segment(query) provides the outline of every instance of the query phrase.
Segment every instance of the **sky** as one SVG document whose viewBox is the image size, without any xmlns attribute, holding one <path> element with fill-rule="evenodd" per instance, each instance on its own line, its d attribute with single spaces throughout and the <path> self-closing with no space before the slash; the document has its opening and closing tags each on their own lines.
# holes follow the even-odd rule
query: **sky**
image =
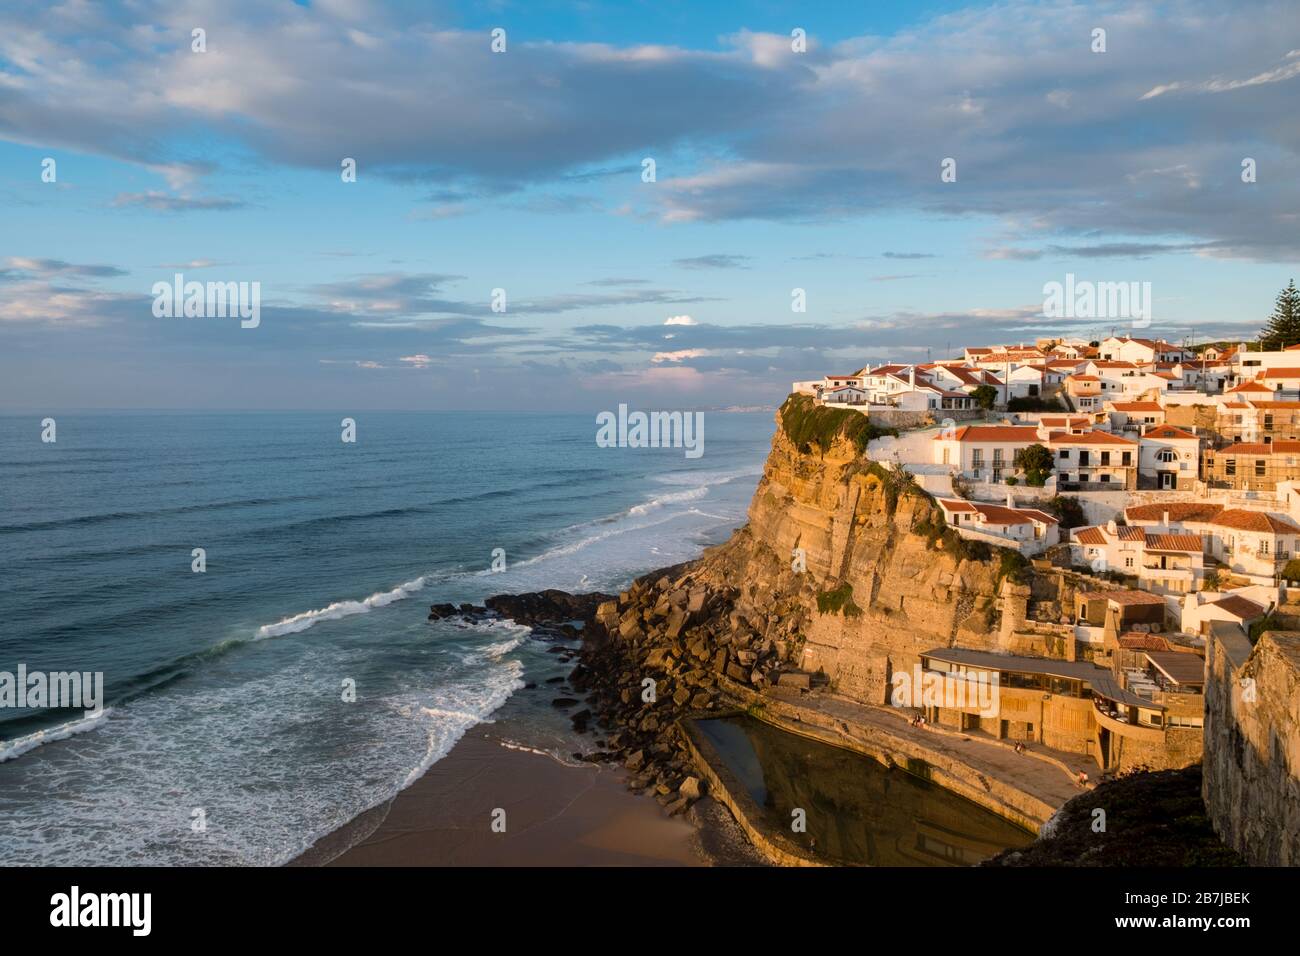
<svg viewBox="0 0 1300 956">
<path fill-rule="evenodd" d="M 470 409 L 594 411 L 628 405 L 664 409 L 779 404 L 794 382 L 885 361 L 917 361 L 957 354 L 963 345 L 1027 342 L 1044 335 L 1253 338 L 1300 261 L 1300 8 L 1290 3 L 906 3 L 644 2 L 381 2 L 377 0 L 40 2 L 0 4 L 0 409 Z M 1044 315 L 1044 284 L 1077 281 L 1151 283 L 1151 323 L 1119 316 L 1060 319 Z M 261 320 L 155 315 L 155 282 L 257 282 Z"/>
</svg>

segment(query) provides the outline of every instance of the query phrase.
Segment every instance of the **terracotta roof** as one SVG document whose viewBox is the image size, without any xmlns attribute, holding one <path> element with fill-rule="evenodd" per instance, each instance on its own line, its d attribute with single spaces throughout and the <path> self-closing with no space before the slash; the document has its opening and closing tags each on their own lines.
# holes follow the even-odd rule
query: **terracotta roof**
<svg viewBox="0 0 1300 956">
<path fill-rule="evenodd" d="M 1096 526 L 1071 529 L 1074 541 L 1082 544 L 1093 545 L 1105 545 L 1107 542 L 1104 534 L 1101 528 Z"/>
<path fill-rule="evenodd" d="M 1138 365 L 1129 361 L 1107 360 L 1094 360 L 1091 364 L 1098 368 L 1119 369 L 1127 369 L 1138 370 Z"/>
<path fill-rule="evenodd" d="M 1286 368 L 1270 368 L 1265 371 L 1262 378 L 1287 379 L 1300 379 L 1300 368 L 1288 367 Z"/>
<path fill-rule="evenodd" d="M 1021 443 L 1032 444 L 1038 440 L 1037 429 L 1032 426 L 971 425 L 958 428 L 950 438 L 960 442 L 984 442 Z M 946 440 L 942 434 L 935 435 L 935 440 Z"/>
<path fill-rule="evenodd" d="M 988 523 L 1003 525 L 1028 524 L 1036 520 L 1053 524 L 1058 523 L 1056 518 L 1036 509 L 1009 508 L 999 505 L 980 503 L 949 499 L 939 499 L 942 506 L 949 510 L 965 512 L 972 510 L 982 515 Z M 954 504 L 958 507 L 949 507 Z"/>
<path fill-rule="evenodd" d="M 1254 381 L 1248 381 L 1240 384 L 1232 388 L 1228 389 L 1228 393 L 1253 392 L 1262 392 L 1271 393 L 1273 390 L 1262 384 Z"/>
<path fill-rule="evenodd" d="M 1119 635 L 1119 643 L 1122 648 L 1133 650 L 1153 650 L 1157 651 L 1168 650 L 1170 646 L 1168 641 L 1164 637 L 1148 633 L 1134 632 L 1124 632 Z"/>
<path fill-rule="evenodd" d="M 1073 375 L 1067 376 L 1067 380 L 1078 382 L 1097 382 L 1101 380 L 1096 376 L 1088 375 Z"/>
<path fill-rule="evenodd" d="M 1238 618 L 1244 620 L 1248 620 L 1262 616 L 1265 612 L 1266 608 L 1256 602 L 1238 595 L 1231 594 L 1210 603 L 1210 606 L 1218 607 Z"/>
<path fill-rule="evenodd" d="M 1145 547 L 1150 550 L 1159 551 L 1200 553 L 1203 549 L 1200 536 L 1192 534 L 1145 534 Z"/>
<path fill-rule="evenodd" d="M 1062 444 L 1103 445 L 1116 445 L 1133 446 L 1139 444 L 1135 440 L 1124 438 L 1108 432 L 1096 430 L 1080 434 L 1053 433 L 1049 440 L 1051 444 L 1058 445 Z"/>
<path fill-rule="evenodd" d="M 1117 539 L 1124 541 L 1140 541 L 1144 540 L 1145 532 L 1143 528 L 1125 525 L 1117 526 Z"/>
<path fill-rule="evenodd" d="M 1127 412 L 1134 411 L 1141 411 L 1160 412 L 1165 410 L 1158 402 L 1150 401 L 1132 401 L 1130 402 L 1116 402 L 1110 403 L 1115 410 Z"/>
<path fill-rule="evenodd" d="M 1128 589 L 1121 589 L 1112 591 L 1088 592 L 1080 592 L 1078 596 L 1086 600 L 1108 600 L 1123 606 L 1154 605 L 1164 605 L 1165 601 L 1162 597 L 1144 591 Z"/>
<path fill-rule="evenodd" d="M 1150 429 L 1140 437 L 1144 438 L 1182 439 L 1199 440 L 1197 435 L 1179 428 L 1167 424 L 1165 425 L 1160 425 Z"/>
<path fill-rule="evenodd" d="M 1286 519 L 1263 512 L 1240 509 L 1223 510 L 1217 517 L 1211 519 L 1210 523 L 1222 527 L 1227 527 L 1239 530 L 1262 532 L 1271 532 L 1275 534 L 1300 534 L 1300 527 Z"/>
<path fill-rule="evenodd" d="M 1279 440 L 1271 443 L 1249 443 L 1238 442 L 1215 451 L 1215 456 L 1232 455 L 1254 455 L 1265 456 L 1275 454 L 1295 454 L 1300 453 L 1300 440 Z"/>
<path fill-rule="evenodd" d="M 1125 516 L 1127 521 L 1163 521 L 1167 513 L 1170 521 L 1209 521 L 1224 511 L 1221 505 L 1199 502 L 1170 502 L 1153 504 L 1136 505 L 1125 508 Z"/>
<path fill-rule="evenodd" d="M 938 500 L 942 507 L 949 511 L 956 512 L 975 512 L 975 507 L 970 502 L 959 499 L 949 499 L 939 498 Z"/>
<path fill-rule="evenodd" d="M 1256 408 L 1263 409 L 1300 409 L 1300 401 L 1277 401 L 1259 399 L 1252 400 L 1251 404 Z M 1240 407 L 1234 405 L 1233 407 Z"/>
</svg>

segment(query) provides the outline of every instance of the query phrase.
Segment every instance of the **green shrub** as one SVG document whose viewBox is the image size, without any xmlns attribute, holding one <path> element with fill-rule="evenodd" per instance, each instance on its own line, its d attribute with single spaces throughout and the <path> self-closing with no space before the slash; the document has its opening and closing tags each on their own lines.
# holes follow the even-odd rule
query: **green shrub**
<svg viewBox="0 0 1300 956">
<path fill-rule="evenodd" d="M 1025 411 L 1030 412 L 1062 412 L 1067 411 L 1058 399 L 1053 398 L 1049 399 L 1038 397 L 1031 397 L 1011 398 L 1007 404 L 1007 410 L 1011 412 Z"/>
<path fill-rule="evenodd" d="M 861 611 L 852 600 L 853 589 L 851 583 L 845 582 L 832 590 L 819 592 L 817 596 L 817 606 L 820 613 L 842 613 L 847 617 L 854 617 L 860 615 Z"/>
<path fill-rule="evenodd" d="M 786 435 L 802 453 L 809 453 L 814 445 L 823 453 L 829 450 L 838 436 L 851 442 L 860 454 L 865 452 L 870 440 L 885 436 L 897 436 L 897 429 L 881 427 L 864 414 L 852 409 L 832 409 L 816 405 L 812 397 L 804 395 L 790 395 L 780 409 L 781 424 Z"/>
<path fill-rule="evenodd" d="M 1017 477 L 1013 475 L 1014 476 L 1009 476 L 1005 479 L 1005 483 L 1009 486 L 1014 486 L 1018 485 L 1019 481 Z"/>
<path fill-rule="evenodd" d="M 999 556 L 998 581 L 1006 577 L 1016 583 L 1022 584 L 1028 582 L 1030 570 L 1030 562 L 1020 552 L 1005 548 L 998 548 Z"/>
<path fill-rule="evenodd" d="M 1043 509 L 1058 519 L 1060 530 L 1064 531 L 1086 525 L 1086 520 L 1082 506 L 1076 497 L 1062 495 L 1058 495 L 1044 503 Z"/>
</svg>

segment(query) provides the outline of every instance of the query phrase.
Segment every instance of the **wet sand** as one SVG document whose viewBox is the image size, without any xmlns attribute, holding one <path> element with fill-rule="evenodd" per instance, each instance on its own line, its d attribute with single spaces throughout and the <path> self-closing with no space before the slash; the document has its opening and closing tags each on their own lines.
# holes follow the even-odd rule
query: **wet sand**
<svg viewBox="0 0 1300 956">
<path fill-rule="evenodd" d="M 378 866 L 691 866 L 713 862 L 704 847 L 727 842 L 714 832 L 702 838 L 697 826 L 682 817 L 668 818 L 655 800 L 628 792 L 622 770 L 592 765 L 566 766 L 549 755 L 502 747 L 492 725 L 482 725 L 471 730 L 452 751 L 396 797 L 326 837 L 289 865 Z M 505 810 L 505 832 L 493 832 L 493 811 Z M 690 815 L 697 821 L 713 819 L 707 809 Z"/>
</svg>

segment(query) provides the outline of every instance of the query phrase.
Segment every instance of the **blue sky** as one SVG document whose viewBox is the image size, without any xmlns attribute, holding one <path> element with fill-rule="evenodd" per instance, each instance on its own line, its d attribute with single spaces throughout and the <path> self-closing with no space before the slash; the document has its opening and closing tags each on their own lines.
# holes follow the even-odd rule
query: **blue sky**
<svg viewBox="0 0 1300 956">
<path fill-rule="evenodd" d="M 1155 314 L 1148 335 L 1251 336 L 1300 259 L 1300 17 L 1293 4 L 911 4 L 645 3 L 136 2 L 5 4 L 0 21 L 0 408 L 494 408 L 598 410 L 617 405 L 686 407 L 779 402 L 794 379 L 1054 332 L 1097 335 L 1122 321 L 1059 322 L 1041 317 L 1043 284 L 1065 278 L 1151 282 Z M 190 280 L 260 282 L 263 320 L 255 330 L 226 319 L 158 319 L 152 313 L 151 287 L 180 271 Z M 357 183 L 340 181 L 342 158 L 357 159 Z M 942 158 L 957 159 L 957 182 L 940 182 Z M 1257 160 L 1258 182 L 1241 182 L 1242 158 Z M 791 289 L 806 289 L 807 312 L 791 312 Z M 506 52 L 490 52 L 490 30 L 506 30 Z M 207 52 L 191 51 L 193 28 L 207 30 Z M 57 160 L 57 182 L 41 181 L 43 158 Z M 1091 51 L 1093 29 L 1106 29 L 1106 53 Z M 642 182 L 643 158 L 656 160 L 656 182 Z M 506 312 L 489 308 L 495 288 L 506 289 Z M 807 32 L 807 51 L 791 50 L 793 29 Z"/>
</svg>

